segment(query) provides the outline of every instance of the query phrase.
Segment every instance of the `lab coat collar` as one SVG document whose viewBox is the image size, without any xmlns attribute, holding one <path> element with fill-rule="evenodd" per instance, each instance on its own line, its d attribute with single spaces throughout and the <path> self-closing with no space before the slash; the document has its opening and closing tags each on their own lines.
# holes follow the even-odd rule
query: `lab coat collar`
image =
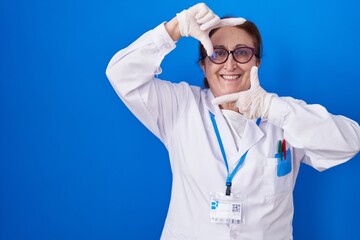
<svg viewBox="0 0 360 240">
<path fill-rule="evenodd" d="M 219 107 L 212 104 L 212 100 L 214 99 L 214 96 L 211 90 L 209 89 L 207 89 L 206 101 L 206 105 L 208 109 L 212 114 L 217 115 L 215 114 L 220 112 L 220 111 Z"/>
</svg>

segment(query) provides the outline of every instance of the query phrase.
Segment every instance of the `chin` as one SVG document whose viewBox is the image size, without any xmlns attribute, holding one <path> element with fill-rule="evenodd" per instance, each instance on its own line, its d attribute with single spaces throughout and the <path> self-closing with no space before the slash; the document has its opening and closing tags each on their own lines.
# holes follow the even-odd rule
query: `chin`
<svg viewBox="0 0 360 240">
<path fill-rule="evenodd" d="M 212 91 L 215 97 L 219 97 L 219 96 L 231 94 L 236 93 L 243 91 L 245 91 L 245 89 L 241 87 L 236 87 L 238 88 L 233 87 L 229 88 L 228 86 L 227 88 L 223 88 L 219 89 L 219 88 L 216 89 L 212 89 Z"/>
<path fill-rule="evenodd" d="M 223 91 L 222 90 L 221 95 L 224 95 L 236 93 L 243 91 L 245 90 L 241 89 L 230 89 L 228 90 Z"/>
</svg>

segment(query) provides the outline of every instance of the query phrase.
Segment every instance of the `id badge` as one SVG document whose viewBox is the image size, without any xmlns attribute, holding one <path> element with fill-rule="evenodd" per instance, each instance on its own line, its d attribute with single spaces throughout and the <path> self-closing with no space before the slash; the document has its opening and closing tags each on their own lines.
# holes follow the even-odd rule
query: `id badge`
<svg viewBox="0 0 360 240">
<path fill-rule="evenodd" d="M 243 199 L 239 197 L 233 197 L 232 195 L 228 196 L 223 193 L 210 193 L 210 218 L 211 222 L 220 223 L 244 224 L 243 213 Z"/>
</svg>

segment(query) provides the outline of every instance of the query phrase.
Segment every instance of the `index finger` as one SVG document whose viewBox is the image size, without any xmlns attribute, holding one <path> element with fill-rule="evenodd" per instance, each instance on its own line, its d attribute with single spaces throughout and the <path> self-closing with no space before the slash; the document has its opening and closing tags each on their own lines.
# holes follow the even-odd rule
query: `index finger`
<svg viewBox="0 0 360 240">
<path fill-rule="evenodd" d="M 230 26 L 234 26 L 244 24 L 242 23 L 246 22 L 246 19 L 244 18 L 240 18 L 241 17 L 237 18 L 229 18 L 221 19 L 220 22 L 219 27 Z"/>
<path fill-rule="evenodd" d="M 238 94 L 240 93 L 233 93 L 231 94 L 224 95 L 214 98 L 212 101 L 212 103 L 215 105 L 220 105 L 224 103 L 233 102 L 237 101 L 238 97 Z"/>
<path fill-rule="evenodd" d="M 211 16 L 212 18 L 208 21 L 200 25 L 200 30 L 204 31 L 214 28 L 214 26 L 215 26 L 219 25 L 220 21 L 220 18 L 216 15 Z"/>
</svg>

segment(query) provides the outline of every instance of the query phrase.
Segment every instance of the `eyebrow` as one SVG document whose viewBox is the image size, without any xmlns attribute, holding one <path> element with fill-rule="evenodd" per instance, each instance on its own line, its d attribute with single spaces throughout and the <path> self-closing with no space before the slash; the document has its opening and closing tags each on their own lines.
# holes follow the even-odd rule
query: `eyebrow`
<svg viewBox="0 0 360 240">
<path fill-rule="evenodd" d="M 235 49 L 241 47 L 250 47 L 248 45 L 244 44 L 237 44 L 235 47 Z M 221 48 L 226 49 L 224 45 L 214 45 L 214 48 Z"/>
</svg>

